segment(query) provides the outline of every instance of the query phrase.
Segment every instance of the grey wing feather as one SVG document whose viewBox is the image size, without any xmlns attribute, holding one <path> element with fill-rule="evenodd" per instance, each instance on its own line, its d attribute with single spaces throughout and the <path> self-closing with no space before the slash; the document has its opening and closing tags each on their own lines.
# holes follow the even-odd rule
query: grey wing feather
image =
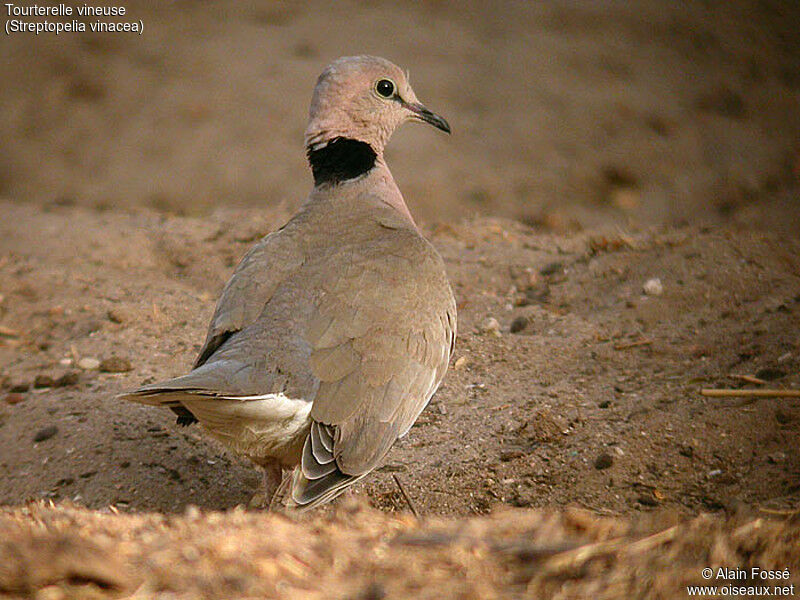
<svg viewBox="0 0 800 600">
<path fill-rule="evenodd" d="M 332 443 L 333 439 L 326 425 L 315 422 L 311 424 L 310 433 L 311 442 L 310 447 L 313 455 L 314 461 L 322 465 L 326 465 L 334 462 L 335 458 L 332 451 L 333 447 Z M 330 440 L 330 445 L 325 445 L 329 442 L 326 440 Z M 322 441 L 326 438 L 325 442 Z"/>
<path fill-rule="evenodd" d="M 292 493 L 292 500 L 303 509 L 309 509 L 329 501 L 336 497 L 366 474 L 356 477 L 346 475 L 337 469 L 325 476 L 318 479 L 308 479 L 303 476 L 300 469 L 296 469 L 294 473 Z"/>
<path fill-rule="evenodd" d="M 243 396 L 262 393 L 259 374 L 250 361 L 220 358 L 209 363 L 211 357 L 242 330 L 256 321 L 281 284 L 304 264 L 304 252 L 297 240 L 293 219 L 283 228 L 266 236 L 245 255 L 224 288 L 217 305 L 203 346 L 190 373 L 170 380 L 149 385 L 119 396 L 119 398 L 146 404 L 166 406 L 179 415 L 179 423 L 188 424 L 197 420 L 194 414 L 188 411 L 182 400 L 200 395 L 210 398 L 228 396 Z"/>
<path fill-rule="evenodd" d="M 255 321 L 276 290 L 287 276 L 299 268 L 304 263 L 304 252 L 293 234 L 293 228 L 287 227 L 268 235 L 247 252 L 225 286 L 218 302 L 203 346 L 195 363 L 195 368 L 205 363 L 212 354 L 233 334 Z"/>
<path fill-rule="evenodd" d="M 302 461 L 308 467 L 305 472 L 305 477 L 310 480 L 315 480 L 328 475 L 338 470 L 336 462 L 332 452 L 326 450 L 319 439 L 319 429 L 321 424 L 312 422 L 311 431 L 304 445 Z"/>
<path fill-rule="evenodd" d="M 323 295 L 311 320 L 306 339 L 312 347 L 311 371 L 321 382 L 311 411 L 312 427 L 304 448 L 300 468 L 295 471 L 292 496 L 296 503 L 306 508 L 328 501 L 379 465 L 394 442 L 408 431 L 437 388 L 446 371 L 455 338 L 456 308 L 440 257 L 428 254 L 423 264 L 415 265 L 414 281 L 400 281 L 392 278 L 389 273 L 409 272 L 384 260 L 385 272 L 379 273 L 362 264 Z M 344 263 L 359 264 L 356 259 Z M 426 293 L 420 293 L 420 286 L 424 286 Z"/>
</svg>

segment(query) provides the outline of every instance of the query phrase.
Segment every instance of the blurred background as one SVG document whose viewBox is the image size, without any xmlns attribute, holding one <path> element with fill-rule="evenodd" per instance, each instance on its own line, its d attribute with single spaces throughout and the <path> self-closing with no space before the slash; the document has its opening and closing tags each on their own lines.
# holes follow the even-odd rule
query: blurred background
<svg viewBox="0 0 800 600">
<path fill-rule="evenodd" d="M 794 0 L 744 0 L 728 2 L 603 1 L 467 2 L 152 2 L 123 0 L 128 20 L 143 20 L 145 34 L 13 34 L 0 40 L 0 198 L 133 211 L 146 207 L 174 214 L 203 215 L 219 207 L 284 204 L 289 211 L 302 202 L 312 185 L 301 143 L 315 77 L 329 61 L 341 55 L 367 53 L 383 55 L 409 70 L 419 99 L 449 119 L 454 133 L 448 139 L 429 128 L 407 126 L 398 133 L 387 151 L 388 160 L 413 212 L 423 221 L 445 221 L 473 215 L 500 215 L 559 232 L 606 224 L 630 226 L 725 221 L 798 232 L 800 157 L 800 4 Z"/>
</svg>

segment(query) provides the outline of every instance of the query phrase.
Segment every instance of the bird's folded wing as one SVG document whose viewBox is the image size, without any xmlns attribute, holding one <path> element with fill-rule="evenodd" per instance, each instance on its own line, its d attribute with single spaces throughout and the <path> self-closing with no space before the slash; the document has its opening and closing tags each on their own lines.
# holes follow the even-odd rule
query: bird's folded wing
<svg viewBox="0 0 800 600">
<path fill-rule="evenodd" d="M 254 322 L 277 289 L 289 275 L 301 267 L 305 259 L 303 250 L 290 223 L 287 228 L 271 233 L 254 246 L 243 258 L 225 286 L 218 302 L 202 349 L 195 363 L 195 368 L 201 365 L 234 333 Z"/>
<path fill-rule="evenodd" d="M 429 259 L 420 264 L 404 264 L 403 258 L 397 257 L 377 271 L 356 262 L 322 294 L 309 324 L 307 339 L 312 348 L 310 360 L 311 371 L 320 382 L 310 415 L 313 421 L 300 468 L 304 480 L 294 494 L 300 504 L 331 498 L 331 492 L 352 482 L 378 466 L 396 439 L 408 431 L 437 388 L 447 368 L 455 335 L 455 305 L 439 259 Z"/>
</svg>

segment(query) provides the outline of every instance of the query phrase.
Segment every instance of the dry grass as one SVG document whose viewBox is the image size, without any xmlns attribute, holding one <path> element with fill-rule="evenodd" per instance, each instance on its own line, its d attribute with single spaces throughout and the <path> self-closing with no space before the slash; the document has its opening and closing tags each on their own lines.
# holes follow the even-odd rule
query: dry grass
<svg viewBox="0 0 800 600">
<path fill-rule="evenodd" d="M 790 513 L 781 519 L 699 517 L 677 522 L 673 516 L 643 517 L 637 522 L 599 517 L 582 509 L 553 512 L 508 509 L 489 516 L 454 520 L 435 519 L 419 521 L 407 514 L 384 514 L 351 498 L 327 513 L 292 515 L 236 511 L 204 513 L 193 507 L 178 517 L 159 514 L 116 514 L 112 511 L 92 511 L 68 505 L 34 504 L 0 511 L 0 595 L 12 598 L 216 598 L 281 597 L 297 599 L 350 598 L 564 598 L 684 598 L 686 585 L 705 583 L 699 573 L 703 567 L 790 569 L 796 582 L 800 567 L 800 519 Z"/>
</svg>

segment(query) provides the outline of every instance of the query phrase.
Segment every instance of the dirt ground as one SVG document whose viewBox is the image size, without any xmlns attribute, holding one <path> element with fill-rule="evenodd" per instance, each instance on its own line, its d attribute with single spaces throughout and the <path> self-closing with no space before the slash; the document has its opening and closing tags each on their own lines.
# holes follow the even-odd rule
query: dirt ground
<svg viewBox="0 0 800 600">
<path fill-rule="evenodd" d="M 3 37 L 0 53 L 0 298 L 0 597 L 327 598 L 683 598 L 703 567 L 787 569 L 800 584 L 800 398 L 708 398 L 702 388 L 800 390 L 800 34 L 800 8 L 793 2 L 665 3 L 548 3 L 341 3 L 336 13 L 321 3 L 128 3 L 129 11 L 145 22 L 145 35 Z M 255 240 L 284 223 L 311 185 L 300 144 L 314 77 L 331 58 L 367 50 L 409 67 L 418 96 L 454 126 L 451 138 L 409 125 L 394 137 L 386 157 L 413 212 L 445 259 L 460 309 L 455 362 L 431 404 L 381 468 L 336 505 L 305 515 L 264 514 L 244 509 L 260 483 L 257 470 L 204 437 L 197 427 L 179 428 L 169 412 L 114 401 L 120 391 L 187 371 L 200 347 L 217 295 L 238 260 Z"/>
</svg>

